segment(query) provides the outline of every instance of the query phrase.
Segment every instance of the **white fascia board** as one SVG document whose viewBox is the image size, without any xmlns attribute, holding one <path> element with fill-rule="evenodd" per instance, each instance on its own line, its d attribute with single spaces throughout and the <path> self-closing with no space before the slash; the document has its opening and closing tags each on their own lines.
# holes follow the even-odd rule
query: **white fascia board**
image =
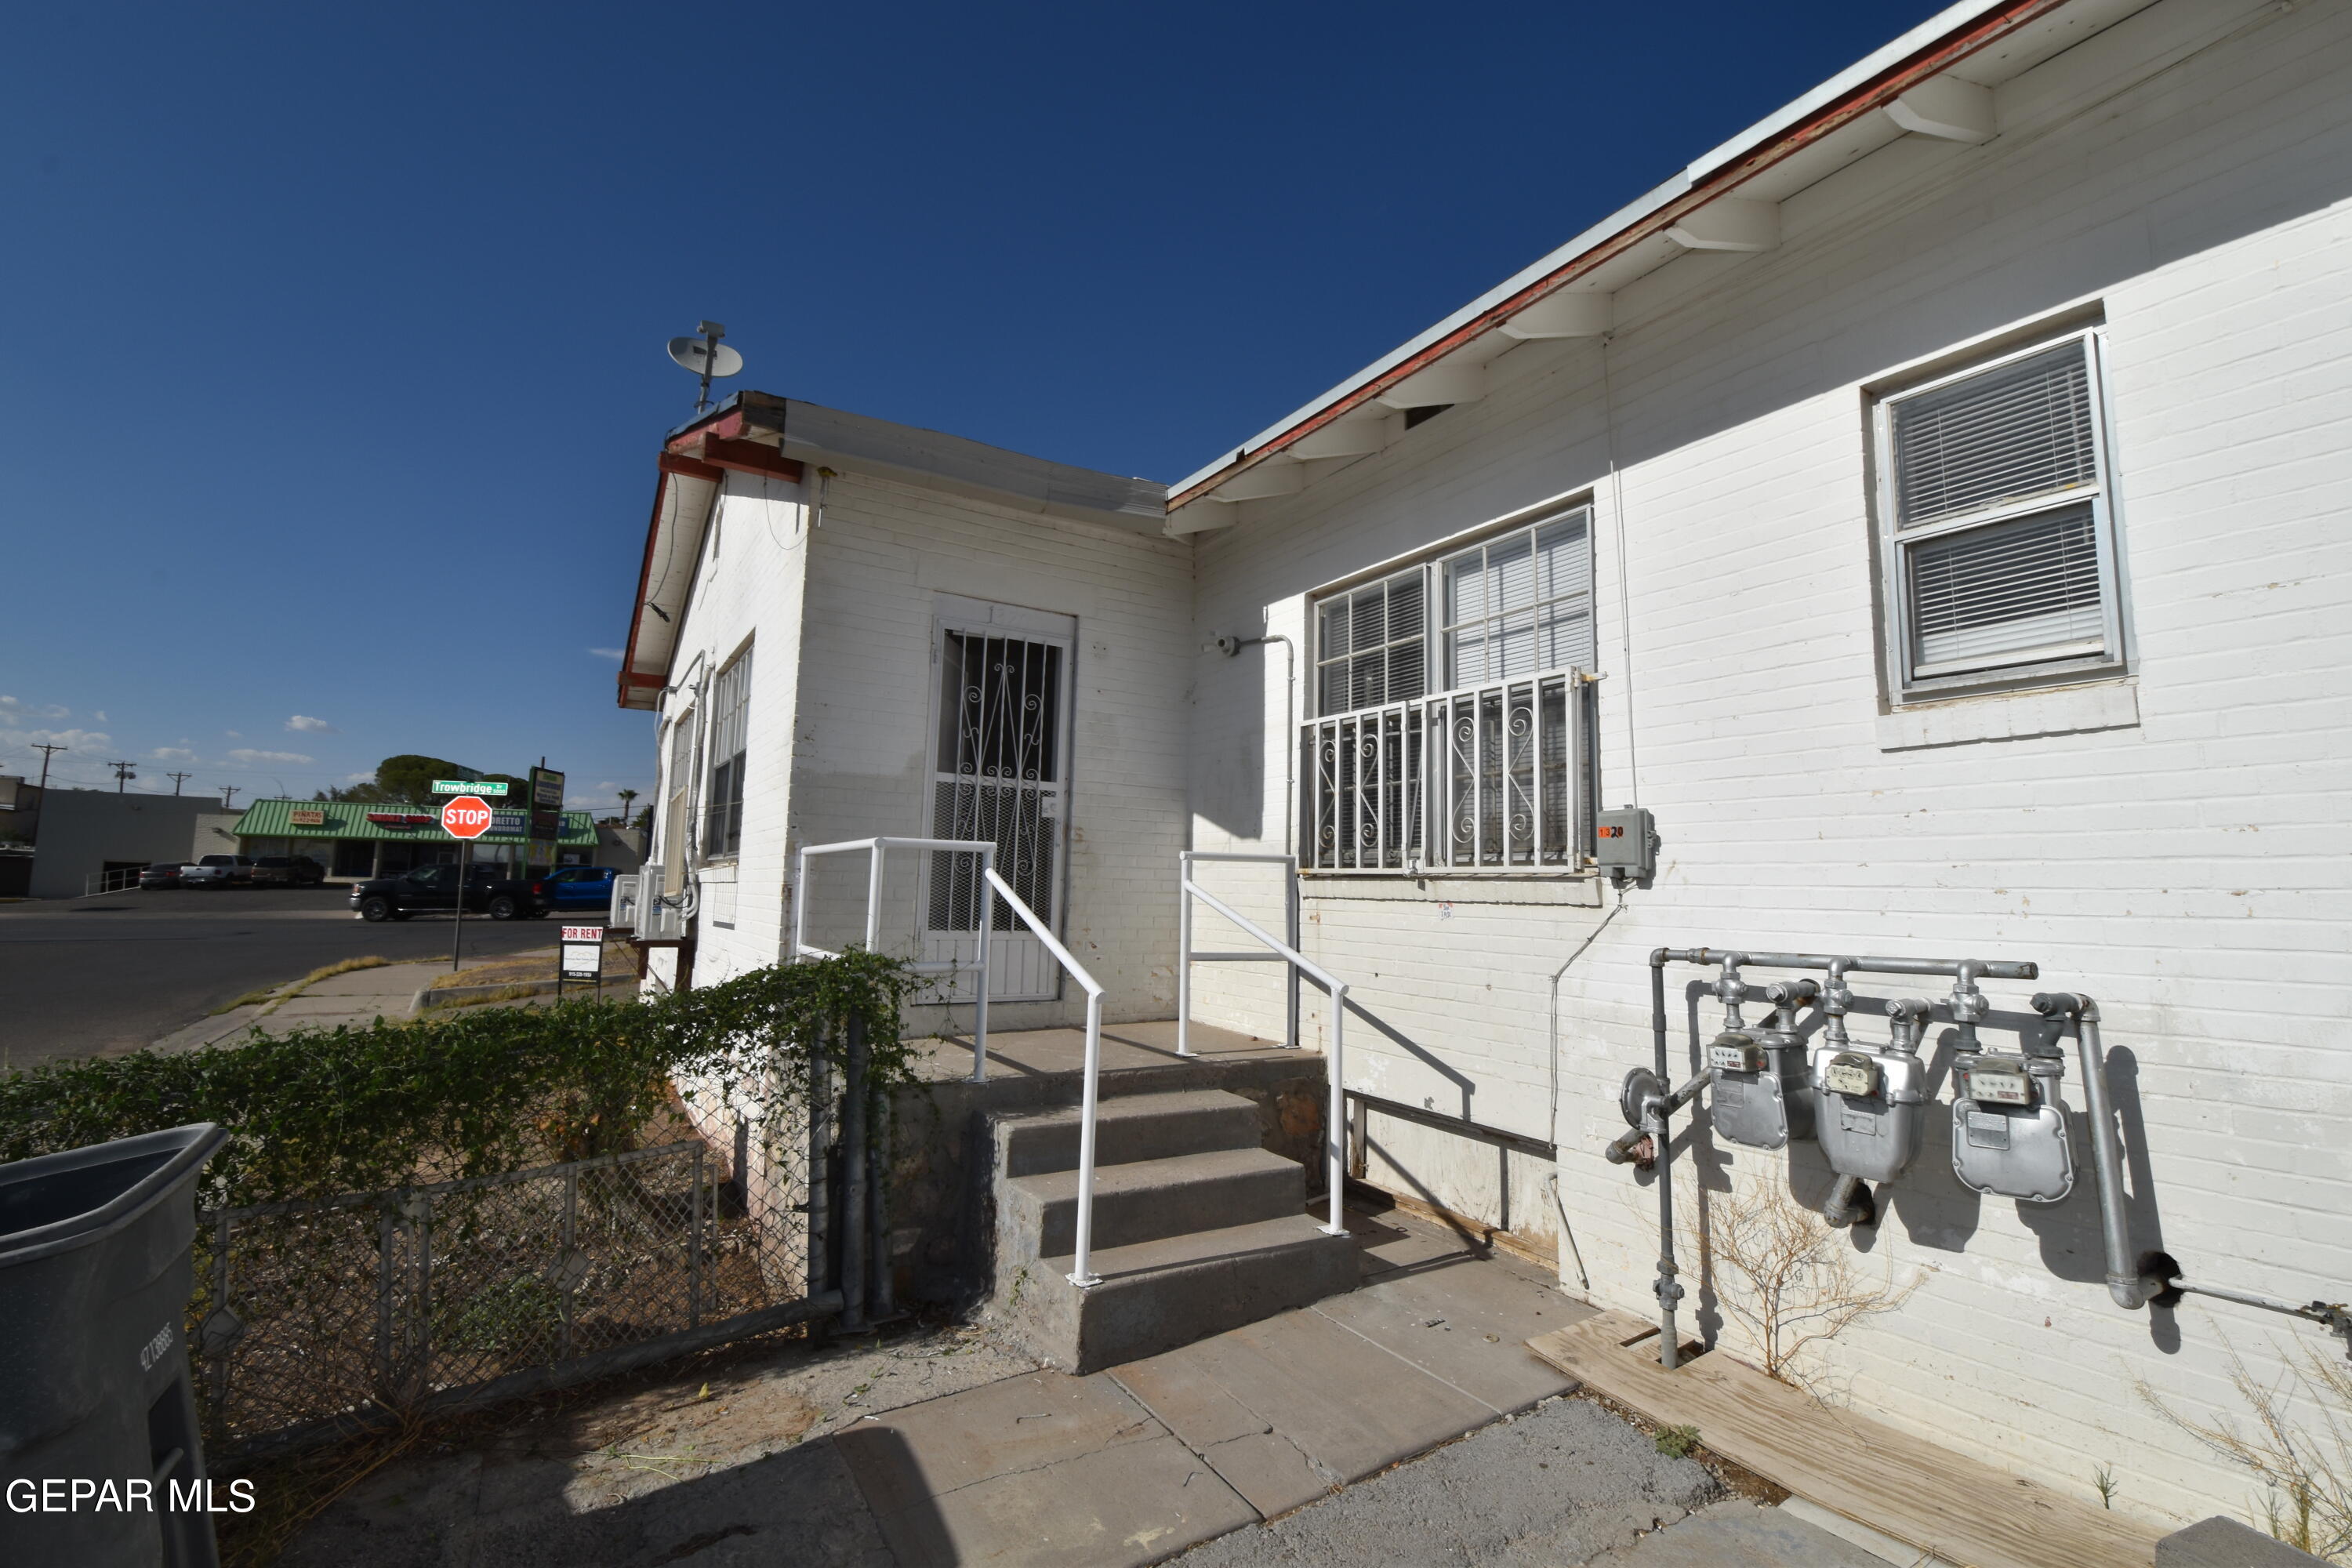
<svg viewBox="0 0 2352 1568">
<path fill-rule="evenodd" d="M 1694 184 L 1719 168 L 1763 144 L 1840 97 L 1978 17 L 1999 7 L 2006 0 L 1961 0 L 1878 49 L 1694 161 L 1685 170 L 1685 180 Z"/>
<path fill-rule="evenodd" d="M 1167 489 L 1155 481 L 1084 468 L 940 432 L 789 398 L 782 411 L 759 405 L 746 409 L 750 423 L 776 434 L 782 454 L 809 464 L 827 463 L 877 473 L 1026 510 L 1156 532 L 1163 522 Z"/>
<path fill-rule="evenodd" d="M 1518 291 L 1653 214 L 1690 189 L 1687 175 L 1678 175 L 1635 199 L 1318 396 L 1258 432 L 1242 445 L 1253 451 L 1389 370 Z M 1231 450 L 1168 488 L 1170 494 L 1178 493 L 1216 474 L 1234 460 Z"/>
<path fill-rule="evenodd" d="M 1644 194 L 1342 382 L 1249 437 L 1239 449 L 1255 451 L 1515 293 L 1622 232 L 1684 194 L 1707 174 L 1739 156 L 1942 36 L 1998 7 L 2005 0 L 1960 0 L 1689 164 L 1681 174 Z M 1176 495 L 1213 477 L 1234 461 L 1232 448 L 1169 488 Z"/>
</svg>

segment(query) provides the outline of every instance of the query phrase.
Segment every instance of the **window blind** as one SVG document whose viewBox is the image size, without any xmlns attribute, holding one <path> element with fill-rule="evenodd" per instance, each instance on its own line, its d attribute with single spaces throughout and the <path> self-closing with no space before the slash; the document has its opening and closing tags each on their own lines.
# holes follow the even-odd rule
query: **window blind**
<svg viewBox="0 0 2352 1568">
<path fill-rule="evenodd" d="M 2097 482 L 2096 453 L 2085 347 L 2078 341 L 1894 405 L 1892 438 L 1899 527 L 1908 528 L 2006 502 Z"/>
<path fill-rule="evenodd" d="M 1919 667 L 2014 662 L 2021 656 L 2045 657 L 2100 647 L 2105 624 L 2092 507 L 2082 504 L 1923 542 L 1910 548 L 1909 563 L 1916 661 Z"/>
<path fill-rule="evenodd" d="M 1505 536 L 1447 559 L 1443 571 L 1449 684 L 1458 686 L 1550 669 L 1591 667 L 1594 660 L 1591 600 L 1591 561 L 1586 512 Z"/>
<path fill-rule="evenodd" d="M 1420 697 L 1425 687 L 1425 592 L 1420 568 L 1327 599 L 1318 606 L 1318 712 L 1339 712 Z"/>
</svg>

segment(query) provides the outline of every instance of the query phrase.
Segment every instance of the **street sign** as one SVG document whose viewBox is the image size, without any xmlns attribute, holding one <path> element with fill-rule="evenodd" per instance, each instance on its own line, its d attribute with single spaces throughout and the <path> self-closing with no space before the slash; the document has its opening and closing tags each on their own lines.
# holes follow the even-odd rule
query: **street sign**
<svg viewBox="0 0 2352 1568">
<path fill-rule="evenodd" d="M 604 928 L 601 926 L 562 926 L 561 930 L 561 941 L 567 942 L 601 942 L 604 937 Z"/>
<path fill-rule="evenodd" d="M 452 837 L 466 840 L 476 839 L 489 829 L 493 820 L 493 813 L 486 802 L 472 795 L 463 795 L 447 802 L 440 815 L 441 826 Z"/>
<path fill-rule="evenodd" d="M 432 783 L 431 793 L 437 795 L 471 795 L 490 797 L 504 797 L 509 793 L 509 784 L 497 781 L 436 780 Z"/>
<path fill-rule="evenodd" d="M 565 791 L 565 775 L 542 764 L 530 770 L 532 815 L 531 838 L 539 840 L 557 840 L 563 833 L 562 809 Z"/>
</svg>

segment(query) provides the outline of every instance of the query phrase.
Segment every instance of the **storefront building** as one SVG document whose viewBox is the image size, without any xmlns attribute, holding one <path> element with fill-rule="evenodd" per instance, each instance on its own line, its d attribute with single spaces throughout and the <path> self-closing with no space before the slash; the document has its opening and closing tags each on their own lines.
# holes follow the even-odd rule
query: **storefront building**
<svg viewBox="0 0 2352 1568">
<path fill-rule="evenodd" d="M 365 803 L 265 799 L 253 802 L 235 827 L 241 852 L 250 857 L 305 855 L 323 864 L 331 878 L 352 879 L 401 873 L 418 866 L 457 861 L 460 843 L 441 829 L 436 810 L 427 807 Z M 495 811 L 492 830 L 472 843 L 472 863 L 522 868 L 537 863 L 529 858 L 528 811 L 519 806 Z M 562 834 L 553 844 L 553 865 L 595 864 L 600 837 L 591 812 L 565 811 Z"/>
</svg>

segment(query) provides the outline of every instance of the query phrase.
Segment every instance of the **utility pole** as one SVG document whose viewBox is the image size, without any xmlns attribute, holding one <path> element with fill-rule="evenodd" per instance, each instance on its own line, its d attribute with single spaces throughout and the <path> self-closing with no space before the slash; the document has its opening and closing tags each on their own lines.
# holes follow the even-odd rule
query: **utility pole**
<svg viewBox="0 0 2352 1568">
<path fill-rule="evenodd" d="M 132 763 L 126 761 L 111 761 L 105 764 L 114 769 L 117 773 L 119 795 L 123 793 L 128 781 L 137 776 Z"/>
<path fill-rule="evenodd" d="M 49 771 L 52 753 L 72 749 L 60 744 L 47 743 L 34 744 L 30 749 L 37 750 L 45 753 L 39 786 L 45 793 Z"/>
<path fill-rule="evenodd" d="M 182 772 L 172 772 L 164 775 L 173 779 L 174 783 L 173 796 L 178 797 L 182 792 L 181 787 L 185 778 L 193 776 L 191 773 Z"/>
<path fill-rule="evenodd" d="M 233 797 L 235 794 L 239 792 L 242 786 L 222 786 L 224 808 L 233 807 Z"/>
</svg>

